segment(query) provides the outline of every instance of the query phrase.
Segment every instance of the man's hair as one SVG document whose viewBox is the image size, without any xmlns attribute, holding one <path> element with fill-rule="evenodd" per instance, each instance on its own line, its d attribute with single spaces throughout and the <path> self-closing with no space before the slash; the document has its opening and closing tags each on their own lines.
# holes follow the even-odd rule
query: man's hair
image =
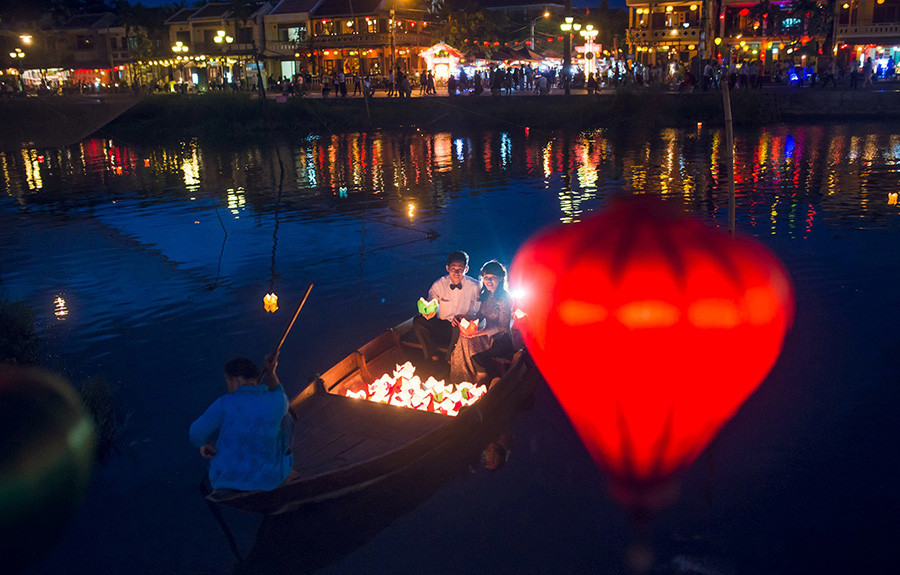
<svg viewBox="0 0 900 575">
<path fill-rule="evenodd" d="M 230 377 L 243 377 L 248 380 L 258 379 L 259 374 L 259 370 L 253 361 L 245 357 L 241 357 L 230 360 L 224 365 L 224 374 Z"/>
<path fill-rule="evenodd" d="M 464 264 L 464 267 L 468 267 L 469 257 L 467 253 L 463 251 L 454 251 L 449 254 L 447 260 L 447 266 L 459 262 Z"/>
</svg>

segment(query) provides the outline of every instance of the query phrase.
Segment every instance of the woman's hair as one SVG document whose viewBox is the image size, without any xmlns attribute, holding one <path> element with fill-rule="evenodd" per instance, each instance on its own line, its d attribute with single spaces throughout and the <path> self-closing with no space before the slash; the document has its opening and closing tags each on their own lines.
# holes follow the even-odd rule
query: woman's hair
<svg viewBox="0 0 900 575">
<path fill-rule="evenodd" d="M 498 287 L 496 297 L 510 297 L 507 288 L 507 270 L 498 260 L 490 260 L 481 267 L 479 274 L 483 276 L 486 274 L 497 276 L 501 279 L 500 284 Z M 487 298 L 490 292 L 483 284 L 477 300 L 482 301 Z"/>
<path fill-rule="evenodd" d="M 260 373 L 259 370 L 253 361 L 245 357 L 239 357 L 226 362 L 224 369 L 225 375 L 231 377 L 243 377 L 248 380 L 258 379 Z"/>
</svg>

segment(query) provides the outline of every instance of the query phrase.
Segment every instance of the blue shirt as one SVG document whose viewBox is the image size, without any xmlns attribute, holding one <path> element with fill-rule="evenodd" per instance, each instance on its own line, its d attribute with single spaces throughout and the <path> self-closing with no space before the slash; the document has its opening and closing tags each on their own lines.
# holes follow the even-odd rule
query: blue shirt
<svg viewBox="0 0 900 575">
<path fill-rule="evenodd" d="M 217 399 L 190 427 L 190 440 L 198 448 L 210 442 L 215 442 L 216 454 L 210 461 L 209 478 L 213 489 L 224 488 L 242 490 L 270 490 L 280 485 L 291 472 L 293 461 L 292 455 L 286 453 L 291 438 L 284 438 L 281 431 L 282 420 L 288 409 L 287 398 L 281 385 L 270 391 L 267 385 L 241 385 L 236 390 Z"/>
</svg>

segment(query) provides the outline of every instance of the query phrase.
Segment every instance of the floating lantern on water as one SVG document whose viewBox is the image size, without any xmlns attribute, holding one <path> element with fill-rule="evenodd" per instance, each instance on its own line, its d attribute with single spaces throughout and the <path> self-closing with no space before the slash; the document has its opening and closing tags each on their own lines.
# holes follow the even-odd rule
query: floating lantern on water
<svg viewBox="0 0 900 575">
<path fill-rule="evenodd" d="M 264 308 L 266 312 L 273 313 L 278 310 L 278 296 L 274 293 L 268 293 L 263 297 L 264 303 Z"/>
<path fill-rule="evenodd" d="M 518 251 L 511 268 L 511 281 L 530 287 L 526 310 L 530 321 L 522 332 L 528 348 L 595 462 L 613 475 L 613 492 L 635 512 L 656 509 L 674 495 L 672 476 L 694 460 L 772 368 L 793 317 L 793 291 L 785 268 L 769 250 L 752 239 L 736 238 L 677 213 L 661 202 L 644 197 L 615 202 L 605 214 L 534 236 Z"/>
<path fill-rule="evenodd" d="M 888 193 L 888 205 L 898 205 L 898 192 Z"/>
<path fill-rule="evenodd" d="M 424 315 L 428 315 L 437 312 L 439 308 L 439 304 L 437 299 L 432 299 L 428 301 L 421 297 L 420 297 L 417 303 L 417 308 L 419 313 Z"/>
<path fill-rule="evenodd" d="M 54 302 L 54 314 L 57 320 L 61 321 L 65 321 L 69 313 L 65 299 L 60 296 L 57 296 Z"/>
<path fill-rule="evenodd" d="M 144 159 L 144 167 L 150 167 L 150 160 L 148 159 Z"/>
</svg>

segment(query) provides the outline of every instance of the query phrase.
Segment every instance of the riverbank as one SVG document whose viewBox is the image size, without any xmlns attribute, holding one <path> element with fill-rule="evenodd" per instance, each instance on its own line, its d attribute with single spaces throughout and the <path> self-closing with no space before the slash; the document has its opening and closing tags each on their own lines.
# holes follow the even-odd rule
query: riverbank
<svg viewBox="0 0 900 575">
<path fill-rule="evenodd" d="M 140 100 L 136 97 L 129 95 L 105 94 L 84 96 L 41 96 L 5 98 L 0 101 L 0 150 L 19 149 L 23 147 L 40 148 L 60 148 L 74 144 L 84 139 L 104 126 Z"/>
<path fill-rule="evenodd" d="M 714 126 L 724 123 L 723 99 L 718 91 L 687 93 L 647 90 L 619 89 L 588 96 L 582 89 L 567 96 L 559 92 L 544 96 L 529 93 L 506 96 L 434 96 L 405 99 L 387 98 L 382 92 L 367 101 L 360 97 L 283 96 L 274 94 L 264 101 L 249 93 L 155 94 L 139 99 L 110 96 L 84 97 L 33 97 L 3 101 L 0 112 L 4 127 L 3 149 L 23 147 L 63 147 L 87 137 L 92 132 L 133 142 L 155 143 L 194 137 L 209 141 L 252 140 L 279 135 L 287 138 L 313 133 L 335 133 L 374 130 L 406 130 L 563 129 L 689 127 L 701 122 Z M 900 94 L 891 84 L 887 89 L 861 90 L 778 87 L 754 91 L 734 91 L 731 95 L 732 112 L 735 124 L 752 126 L 801 121 L 877 121 L 900 118 Z"/>
<path fill-rule="evenodd" d="M 207 138 L 259 137 L 277 133 L 289 136 L 313 132 L 340 132 L 379 129 L 417 129 L 440 130 L 471 129 L 585 129 L 616 126 L 631 127 L 690 126 L 700 122 L 721 123 L 724 116 L 722 96 L 719 92 L 683 94 L 657 91 L 618 90 L 590 96 L 583 94 L 539 96 L 531 95 L 494 96 L 420 97 L 403 100 L 383 97 L 370 98 L 368 104 L 360 97 L 335 98 L 307 97 L 272 97 L 263 102 L 248 94 L 162 95 L 148 96 L 106 128 L 110 134 L 134 140 L 163 140 L 188 136 Z M 893 91 L 768 90 L 732 93 L 732 112 L 736 125 L 759 125 L 801 120 L 874 120 L 900 117 L 900 94 Z"/>
</svg>

